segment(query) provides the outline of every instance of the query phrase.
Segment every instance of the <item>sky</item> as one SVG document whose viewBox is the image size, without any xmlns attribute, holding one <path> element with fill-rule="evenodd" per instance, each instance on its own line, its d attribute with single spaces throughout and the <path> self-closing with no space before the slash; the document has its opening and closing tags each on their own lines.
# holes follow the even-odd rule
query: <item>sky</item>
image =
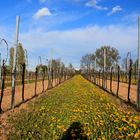
<svg viewBox="0 0 140 140">
<path fill-rule="evenodd" d="M 137 57 L 138 35 L 137 31 L 138 29 L 137 24 L 138 26 L 137 20 L 140 13 L 140 0 L 0 0 L 0 11 L 1 15 L 0 22 L 0 38 L 3 38 L 9 41 L 9 47 L 12 47 L 12 43 L 14 43 L 15 37 L 15 20 L 17 15 L 20 16 L 20 20 L 19 41 L 28 52 L 29 58 L 30 63 L 38 63 L 38 56 L 42 56 L 42 63 L 45 63 L 45 60 L 51 58 L 51 56 L 56 59 L 58 58 L 65 62 L 68 65 L 70 61 L 76 68 L 80 68 L 80 60 L 82 56 L 88 53 L 94 53 L 98 47 L 99 48 L 105 45 L 109 45 L 116 48 L 119 52 L 122 58 L 127 55 L 127 51 L 132 51 L 133 57 Z M 6 53 L 2 53 L 3 55 Z"/>
</svg>

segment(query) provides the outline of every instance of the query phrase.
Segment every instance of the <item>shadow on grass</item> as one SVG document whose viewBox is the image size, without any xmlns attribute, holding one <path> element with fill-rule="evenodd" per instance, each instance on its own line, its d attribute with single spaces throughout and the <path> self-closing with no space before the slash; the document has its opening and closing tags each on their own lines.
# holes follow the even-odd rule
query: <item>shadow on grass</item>
<svg viewBox="0 0 140 140">
<path fill-rule="evenodd" d="M 84 133 L 83 129 L 83 125 L 79 122 L 73 122 L 71 125 L 63 135 L 61 139 L 59 140 L 88 140 L 87 136 L 82 134 Z"/>
</svg>

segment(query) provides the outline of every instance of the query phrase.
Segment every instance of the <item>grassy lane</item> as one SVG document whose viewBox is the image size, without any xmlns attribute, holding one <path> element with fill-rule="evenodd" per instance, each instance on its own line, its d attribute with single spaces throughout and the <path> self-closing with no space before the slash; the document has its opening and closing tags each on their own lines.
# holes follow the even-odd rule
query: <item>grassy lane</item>
<svg viewBox="0 0 140 140">
<path fill-rule="evenodd" d="M 84 79 L 80 76 L 76 76 L 62 85 L 61 86 L 49 91 L 44 95 L 36 101 L 30 104 L 28 111 L 23 110 L 14 117 L 10 118 L 10 123 L 12 128 L 12 132 L 10 133 L 9 137 L 14 140 L 18 139 L 32 139 L 36 140 L 40 139 L 45 140 L 52 140 L 59 139 L 63 140 L 76 139 L 82 140 L 95 139 L 105 140 L 117 139 L 115 140 L 122 139 L 139 139 L 140 133 L 140 124 L 137 115 L 132 114 L 129 112 L 125 112 L 119 109 L 116 105 L 112 103 L 108 97 L 107 93 L 104 92 Z"/>
</svg>

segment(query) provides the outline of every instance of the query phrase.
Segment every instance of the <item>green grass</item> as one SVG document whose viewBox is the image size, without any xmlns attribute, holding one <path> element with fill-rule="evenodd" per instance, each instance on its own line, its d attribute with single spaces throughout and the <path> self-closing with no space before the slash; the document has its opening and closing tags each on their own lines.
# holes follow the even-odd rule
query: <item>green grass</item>
<svg viewBox="0 0 140 140">
<path fill-rule="evenodd" d="M 9 122 L 12 129 L 8 137 L 12 140 L 20 139 L 27 140 L 31 139 L 34 140 L 55 140 L 60 139 L 64 140 L 75 139 L 89 140 L 94 139 L 105 140 L 132 139 L 140 139 L 140 124 L 139 120 L 138 115 L 129 113 L 131 112 L 125 112 L 118 108 L 110 99 L 107 94 L 90 83 L 80 76 L 79 75 L 66 82 L 60 86 L 47 92 L 47 93 L 43 95 L 35 101 L 29 104 L 28 110 L 22 110 L 17 114 L 10 118 Z"/>
</svg>

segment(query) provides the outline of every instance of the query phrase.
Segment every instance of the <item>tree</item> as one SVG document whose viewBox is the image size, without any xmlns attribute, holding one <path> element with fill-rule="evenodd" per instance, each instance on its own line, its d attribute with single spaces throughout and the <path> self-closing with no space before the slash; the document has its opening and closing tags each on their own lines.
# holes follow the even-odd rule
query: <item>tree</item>
<svg viewBox="0 0 140 140">
<path fill-rule="evenodd" d="M 81 67 L 82 71 L 84 71 L 88 73 L 90 73 L 92 68 L 93 68 L 93 66 L 95 59 L 95 55 L 93 54 L 87 54 L 81 58 Z"/>
<path fill-rule="evenodd" d="M 102 47 L 96 50 L 95 54 L 97 59 L 97 63 L 99 68 L 103 69 L 104 65 L 104 49 L 106 49 L 106 67 L 108 68 L 112 66 L 114 62 L 115 63 L 119 63 L 118 62 L 120 58 L 119 53 L 117 49 L 109 46 L 102 46 Z"/>
<path fill-rule="evenodd" d="M 69 66 L 68 67 L 70 76 L 72 76 L 75 72 L 75 70 L 72 64 L 73 63 L 69 63 Z"/>
<path fill-rule="evenodd" d="M 21 64 L 25 63 L 25 52 L 21 43 L 19 43 L 19 45 L 17 47 L 17 70 L 20 71 L 21 71 Z"/>
<path fill-rule="evenodd" d="M 10 54 L 9 65 L 12 71 L 13 65 L 14 53 L 14 48 L 12 46 L 10 49 Z"/>
</svg>

